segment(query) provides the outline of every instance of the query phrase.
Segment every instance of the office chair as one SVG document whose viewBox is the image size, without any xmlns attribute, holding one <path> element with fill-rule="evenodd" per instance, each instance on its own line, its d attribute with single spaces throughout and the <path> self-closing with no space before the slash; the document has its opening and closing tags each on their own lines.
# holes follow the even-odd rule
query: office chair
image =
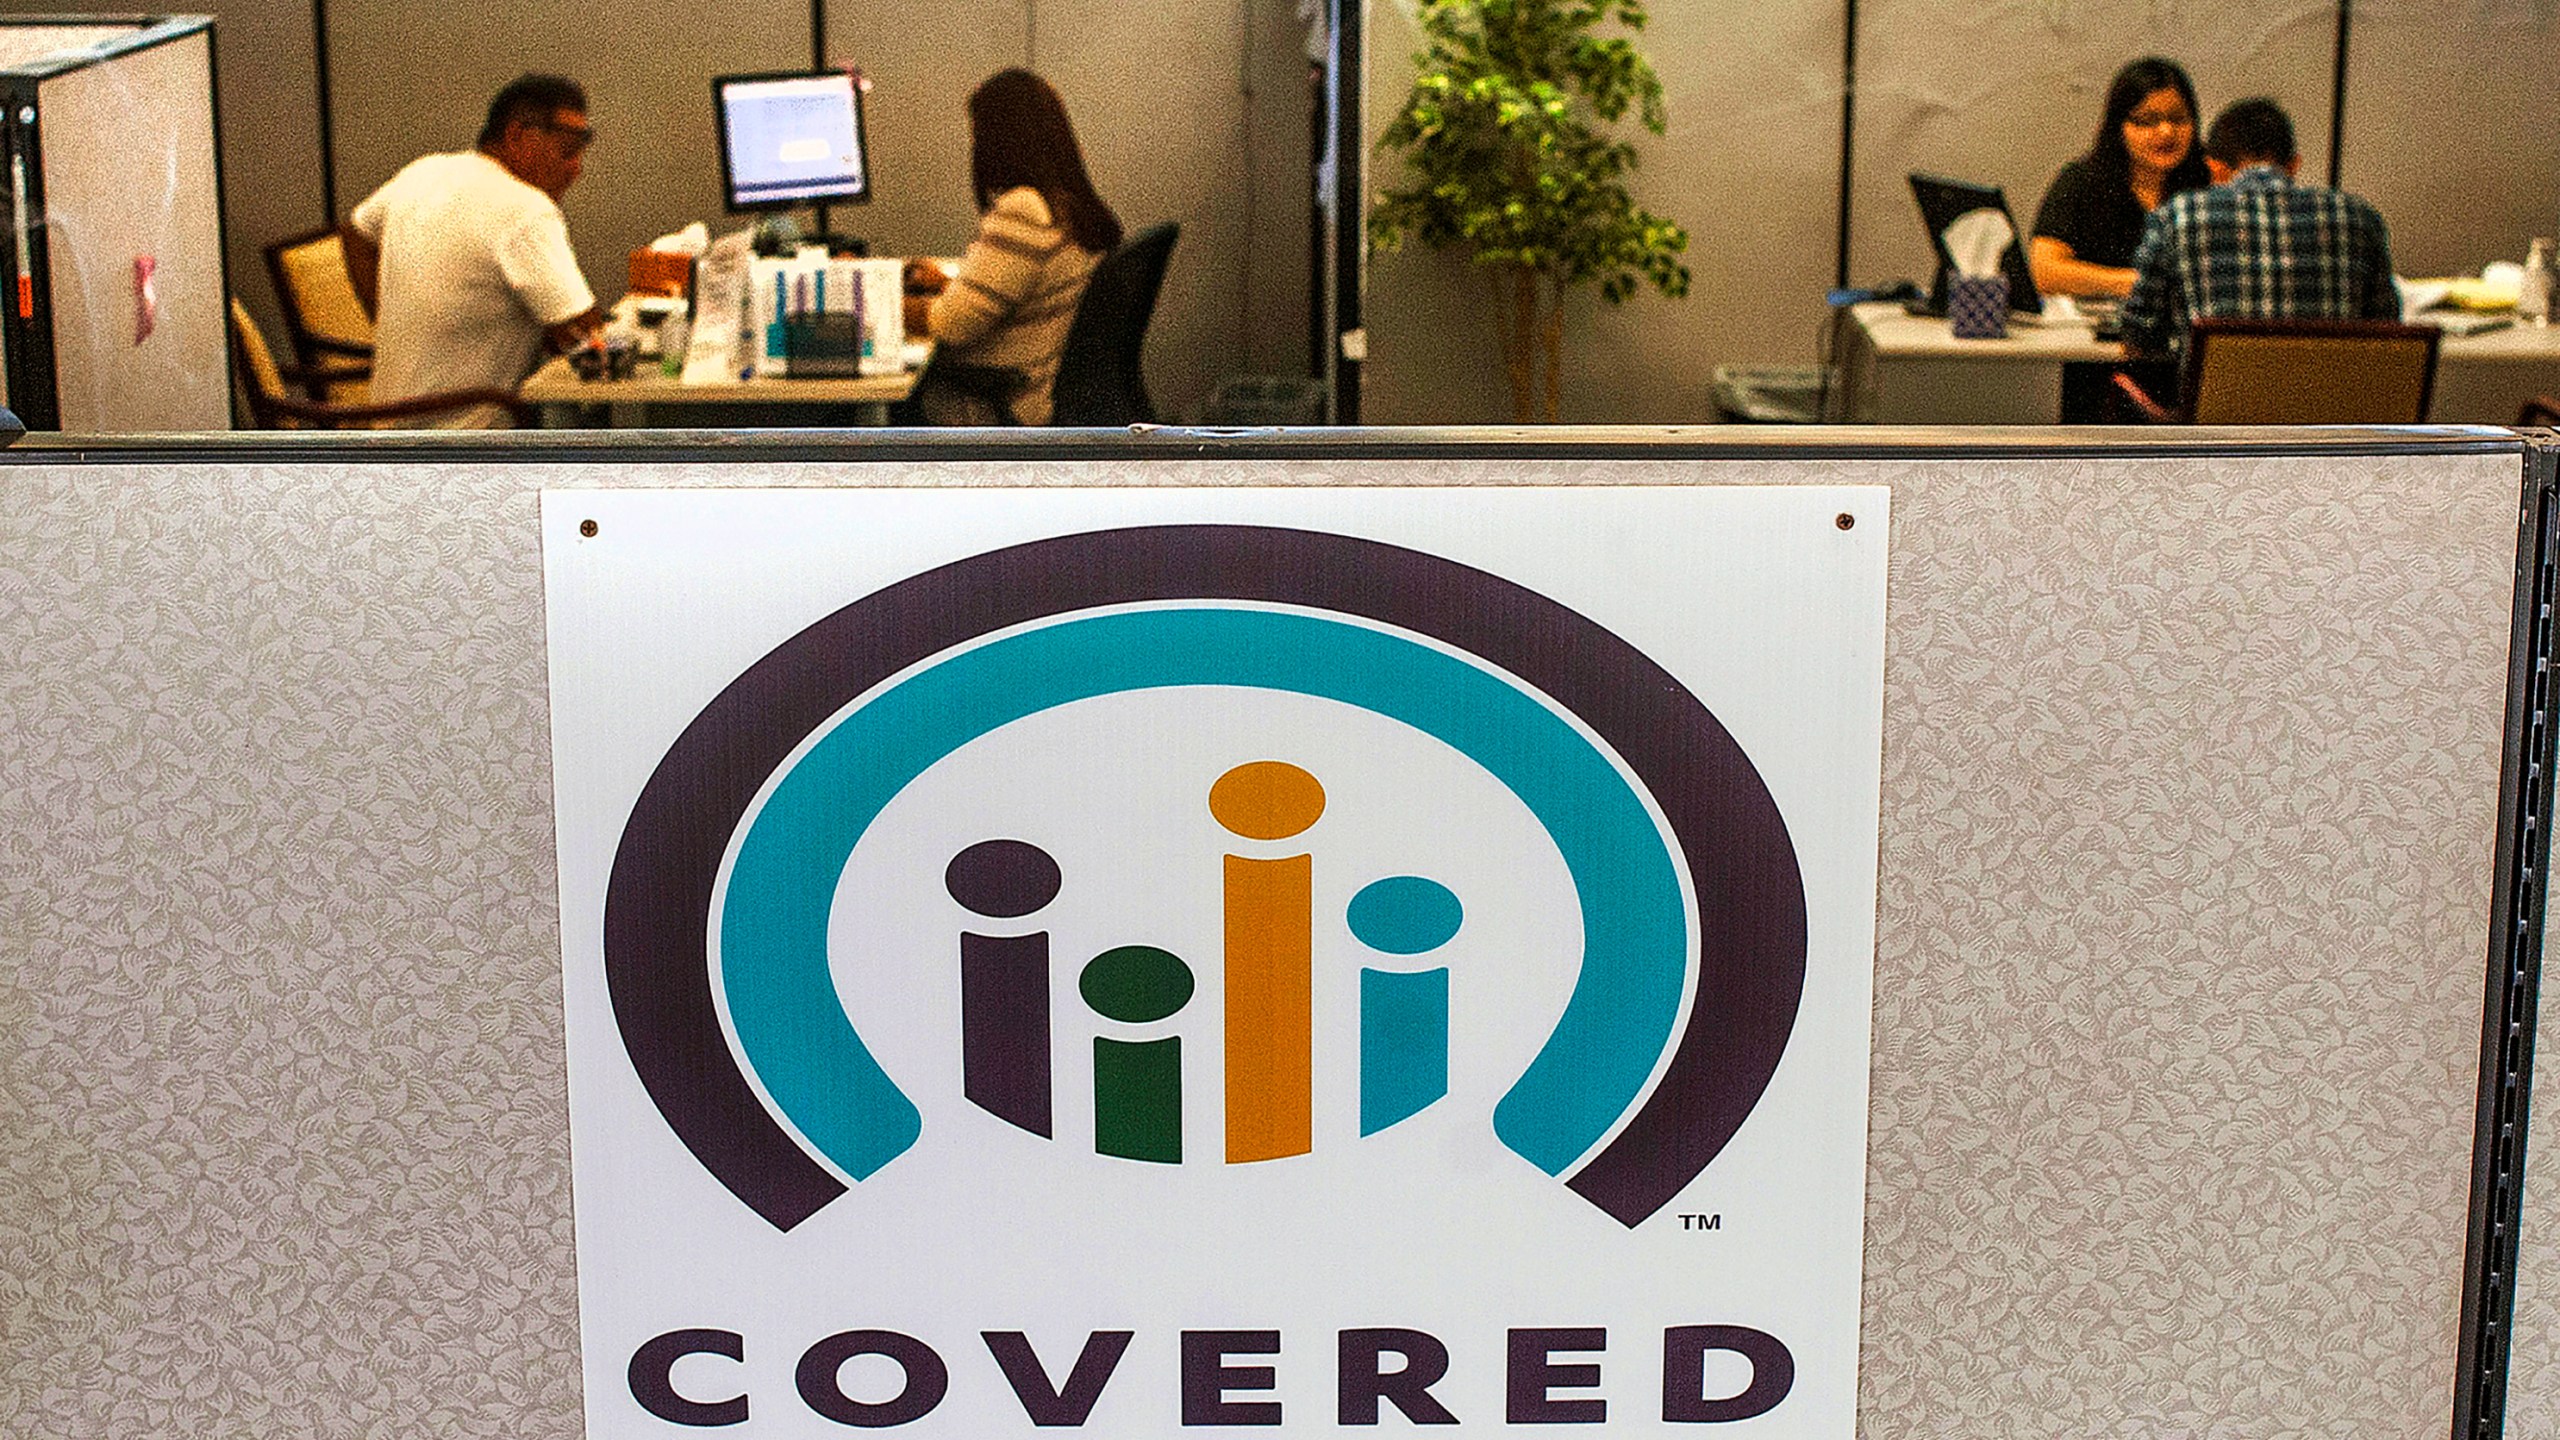
<svg viewBox="0 0 2560 1440">
<path fill-rule="evenodd" d="M 2524 405 L 2515 424 L 2519 427 L 2560 427 L 2560 396 L 2542 395 L 2529 400 Z"/>
<path fill-rule="evenodd" d="M 319 377 L 307 383 L 308 396 L 315 401 L 362 404 L 368 400 L 369 367 L 373 352 L 374 324 L 361 305 L 349 275 L 342 239 L 333 227 L 290 237 L 264 246 L 262 253 L 284 316 L 288 341 L 300 368 Z"/>
<path fill-rule="evenodd" d="M 2115 382 L 2149 422 L 2210 425 L 2423 424 L 2430 404 L 2442 330 L 2437 327 L 2378 321 L 2219 319 L 2200 319 L 2193 324 L 2185 361 L 2180 408 L 2173 410 L 2159 403 L 2121 372 Z"/>
<path fill-rule="evenodd" d="M 1065 340 L 1053 393 L 1050 425 L 1061 427 L 1116 427 L 1159 419 L 1146 390 L 1141 362 L 1144 342 L 1180 226 L 1164 221 L 1137 232 L 1099 261 L 1080 299 Z M 927 378 L 988 401 L 1009 426 L 1022 423 L 1011 406 L 1029 380 L 1020 372 L 1009 369 L 944 362 L 936 358 Z"/>
<path fill-rule="evenodd" d="M 264 335 L 241 302 L 235 298 L 228 305 L 235 377 L 255 429 L 318 428 L 322 429 L 375 428 L 379 422 L 494 404 L 506 408 L 521 426 L 532 424 L 533 408 L 509 391 L 490 389 L 442 392 L 389 403 L 337 404 L 300 398 L 287 391 L 288 382 L 307 385 L 329 373 L 279 365 Z"/>
</svg>

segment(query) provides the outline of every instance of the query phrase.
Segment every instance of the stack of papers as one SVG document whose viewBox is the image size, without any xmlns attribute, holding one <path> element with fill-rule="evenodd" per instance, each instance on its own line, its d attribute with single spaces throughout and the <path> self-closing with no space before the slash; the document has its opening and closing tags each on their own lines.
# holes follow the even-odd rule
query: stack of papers
<svg viewBox="0 0 2560 1440">
<path fill-rule="evenodd" d="M 2513 325 L 2513 313 L 2521 289 L 2521 267 L 2506 261 L 2488 265 L 2480 276 L 2399 279 L 2403 322 L 2436 325 L 2450 335 L 2469 335 Z"/>
</svg>

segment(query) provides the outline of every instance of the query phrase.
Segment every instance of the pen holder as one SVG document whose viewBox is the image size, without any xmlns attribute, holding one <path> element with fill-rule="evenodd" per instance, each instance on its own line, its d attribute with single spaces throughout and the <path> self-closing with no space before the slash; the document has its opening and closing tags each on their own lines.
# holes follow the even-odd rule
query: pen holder
<svg viewBox="0 0 2560 1440">
<path fill-rule="evenodd" d="M 2006 337 L 2009 284 L 2005 276 L 1972 277 L 1951 273 L 1948 277 L 1947 291 L 1950 332 L 1954 337 L 1982 339 Z"/>
</svg>

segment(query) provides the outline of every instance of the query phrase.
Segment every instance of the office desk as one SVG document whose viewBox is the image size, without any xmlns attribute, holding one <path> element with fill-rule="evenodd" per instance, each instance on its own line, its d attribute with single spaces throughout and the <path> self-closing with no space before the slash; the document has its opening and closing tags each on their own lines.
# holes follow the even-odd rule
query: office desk
<svg viewBox="0 0 2560 1440">
<path fill-rule="evenodd" d="M 1835 358 L 1840 374 L 1826 405 L 1826 419 L 1856 423 L 1911 424 L 2052 424 L 2060 420 L 2063 365 L 2077 361 L 2113 363 L 2124 359 L 2121 344 L 2098 341 L 2085 325 L 2016 326 L 1998 341 L 1953 339 L 1944 319 L 1912 316 L 1892 302 L 1855 305 L 1838 326 Z M 2441 344 L 2430 419 L 2440 423 L 2511 424 L 2526 399 L 2560 391 L 2560 328 L 2511 328 L 2470 336 L 2447 336 Z"/>
<path fill-rule="evenodd" d="M 1825 417 L 1857 424 L 2057 424 L 2061 414 L 2063 364 L 2078 361 L 2116 363 L 2125 358 L 2121 344 L 2097 341 L 2088 326 L 2012 326 L 2004 339 L 1960 340 L 1951 336 L 1946 319 L 1909 315 L 1898 302 L 1857 304 L 1835 330 L 1840 379 L 1830 394 Z"/>
<path fill-rule="evenodd" d="M 690 386 L 652 371 L 621 380 L 582 380 L 563 357 L 555 357 L 534 373 L 519 390 L 522 398 L 537 407 L 543 428 L 759 428 L 789 426 L 879 426 L 888 423 L 889 407 L 914 392 L 921 366 L 892 375 L 839 378 L 768 378 Z"/>
</svg>

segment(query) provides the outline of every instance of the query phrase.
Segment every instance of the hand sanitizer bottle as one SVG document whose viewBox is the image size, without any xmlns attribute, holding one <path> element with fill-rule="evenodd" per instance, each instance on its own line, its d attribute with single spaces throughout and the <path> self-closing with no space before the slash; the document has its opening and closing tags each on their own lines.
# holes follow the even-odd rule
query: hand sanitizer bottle
<svg viewBox="0 0 2560 1440">
<path fill-rule="evenodd" d="M 2556 284 L 2560 284 L 2560 276 L 2555 276 L 2554 241 L 2546 236 L 2531 240 L 2520 280 L 2516 310 L 2519 317 L 2526 324 L 2539 328 L 2549 325 Z"/>
</svg>

